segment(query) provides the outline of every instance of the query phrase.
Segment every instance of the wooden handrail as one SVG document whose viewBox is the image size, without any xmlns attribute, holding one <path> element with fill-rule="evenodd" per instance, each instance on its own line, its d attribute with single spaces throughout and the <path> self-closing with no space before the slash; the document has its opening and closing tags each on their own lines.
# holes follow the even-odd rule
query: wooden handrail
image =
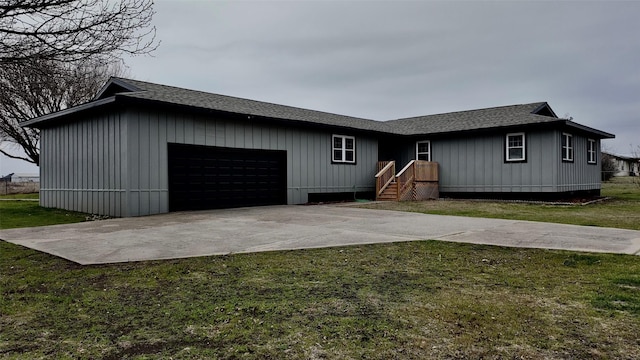
<svg viewBox="0 0 640 360">
<path fill-rule="evenodd" d="M 377 192 L 376 197 L 382 194 L 387 187 L 392 183 L 395 178 L 394 174 L 395 172 L 395 161 L 390 161 L 387 165 L 382 168 L 376 175 L 376 188 Z"/>
<path fill-rule="evenodd" d="M 411 160 L 396 176 L 396 178 L 401 176 L 405 171 L 415 163 L 415 160 Z"/>
<path fill-rule="evenodd" d="M 395 163 L 394 161 L 390 161 L 387 165 L 380 170 L 375 176 L 377 178 L 381 176 L 386 172 L 389 168 L 394 167 Z"/>
</svg>

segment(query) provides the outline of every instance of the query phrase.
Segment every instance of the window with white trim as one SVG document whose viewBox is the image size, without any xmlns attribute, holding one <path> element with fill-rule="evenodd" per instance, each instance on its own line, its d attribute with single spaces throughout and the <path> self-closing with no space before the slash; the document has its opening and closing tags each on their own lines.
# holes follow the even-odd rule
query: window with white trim
<svg viewBox="0 0 640 360">
<path fill-rule="evenodd" d="M 339 135 L 332 135 L 332 162 L 339 163 L 356 163 L 355 150 L 355 137 L 351 136 Z"/>
<path fill-rule="evenodd" d="M 506 135 L 506 144 L 505 142 L 506 150 L 505 149 L 506 156 L 506 161 L 526 161 L 525 133 L 521 132 L 522 133 L 510 133 Z"/>
<path fill-rule="evenodd" d="M 597 144 L 596 140 L 592 139 L 588 139 L 587 144 L 587 160 L 589 164 L 596 164 L 597 162 L 597 150 L 596 146 Z"/>
<path fill-rule="evenodd" d="M 418 141 L 416 144 L 416 160 L 420 160 L 431 161 L 431 150 L 430 141 Z"/>
<path fill-rule="evenodd" d="M 574 160 L 573 137 L 572 135 L 567 133 L 563 133 L 562 136 L 562 160 L 565 161 L 570 161 L 570 162 Z"/>
</svg>

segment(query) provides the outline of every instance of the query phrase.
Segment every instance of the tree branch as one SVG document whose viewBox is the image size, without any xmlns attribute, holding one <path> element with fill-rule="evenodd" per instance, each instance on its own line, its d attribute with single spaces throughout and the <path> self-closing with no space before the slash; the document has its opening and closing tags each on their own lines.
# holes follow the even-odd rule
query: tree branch
<svg viewBox="0 0 640 360">
<path fill-rule="evenodd" d="M 0 148 L 0 153 L 1 153 L 6 156 L 13 159 L 23 160 L 38 165 L 38 164 L 34 162 L 35 161 L 30 158 L 27 158 L 23 157 L 8 153 L 5 151 L 1 149 Z"/>
<path fill-rule="evenodd" d="M 5 0 L 0 7 L 0 64 L 13 63 L 33 58 L 61 61 L 75 61 L 100 56 L 111 62 L 122 54 L 147 54 L 155 50 L 159 44 L 155 38 L 155 28 L 150 24 L 154 13 L 152 0 Z"/>
<path fill-rule="evenodd" d="M 103 65 L 100 60 L 89 59 L 84 61 L 69 64 L 45 60 L 34 60 L 17 64 L 11 64 L 0 66 L 0 141 L 15 144 L 23 149 L 32 163 L 39 164 L 39 130 L 34 128 L 24 128 L 20 126 L 21 122 L 86 102 L 91 100 L 111 75 L 120 76 L 123 72 L 119 62 L 109 65 Z"/>
</svg>

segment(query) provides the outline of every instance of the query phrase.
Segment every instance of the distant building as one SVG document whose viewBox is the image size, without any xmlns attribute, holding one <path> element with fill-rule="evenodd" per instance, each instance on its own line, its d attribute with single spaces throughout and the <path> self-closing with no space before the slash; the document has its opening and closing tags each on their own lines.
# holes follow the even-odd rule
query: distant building
<svg viewBox="0 0 640 360">
<path fill-rule="evenodd" d="M 616 171 L 613 176 L 640 176 L 640 158 L 634 157 L 628 157 L 606 153 L 604 153 L 613 159 L 615 166 Z"/>
<path fill-rule="evenodd" d="M 20 183 L 29 182 L 35 182 L 35 183 L 39 182 L 39 174 L 23 173 L 12 173 L 2 178 L 8 178 L 8 182 Z"/>
</svg>

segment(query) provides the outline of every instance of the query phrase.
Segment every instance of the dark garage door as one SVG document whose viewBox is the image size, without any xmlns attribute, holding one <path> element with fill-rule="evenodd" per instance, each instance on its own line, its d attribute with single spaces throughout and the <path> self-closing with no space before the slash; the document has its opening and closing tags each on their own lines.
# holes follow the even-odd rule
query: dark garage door
<svg viewBox="0 0 640 360">
<path fill-rule="evenodd" d="M 170 143 L 168 147 L 169 197 L 170 211 L 193 210 L 267 205 L 286 204 L 286 151 L 244 149 L 178 144 Z"/>
</svg>

